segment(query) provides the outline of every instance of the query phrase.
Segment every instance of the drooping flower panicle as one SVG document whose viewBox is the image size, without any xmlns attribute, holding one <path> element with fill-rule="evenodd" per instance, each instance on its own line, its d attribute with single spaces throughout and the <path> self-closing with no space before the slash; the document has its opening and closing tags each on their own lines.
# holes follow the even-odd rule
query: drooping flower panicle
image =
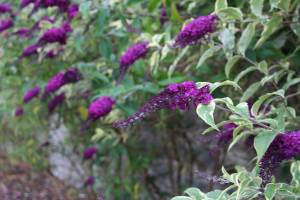
<svg viewBox="0 0 300 200">
<path fill-rule="evenodd" d="M 152 114 L 158 111 L 158 110 L 168 108 L 182 110 L 191 110 L 190 103 L 192 103 L 195 107 L 199 104 L 208 104 L 213 98 L 209 92 L 209 86 L 207 85 L 203 86 L 202 88 L 198 89 L 195 83 L 191 81 L 187 81 L 189 82 L 184 82 L 180 84 L 171 84 L 160 93 L 153 97 L 132 116 L 128 118 L 123 121 L 114 123 L 114 127 L 119 128 L 124 128 L 128 127 L 132 124 L 134 125 L 139 122 L 148 117 Z"/>
<path fill-rule="evenodd" d="M 20 5 L 20 9 L 21 9 L 27 6 L 31 3 L 35 3 L 36 0 L 22 0 L 22 1 Z"/>
<path fill-rule="evenodd" d="M 18 108 L 15 112 L 15 117 L 17 117 L 23 114 L 23 108 L 22 107 Z"/>
<path fill-rule="evenodd" d="M 69 5 L 68 12 L 68 18 L 70 22 L 79 12 L 79 5 L 75 3 L 73 4 L 70 6 Z"/>
<path fill-rule="evenodd" d="M 8 12 L 11 13 L 13 11 L 11 7 L 5 4 L 0 4 L 0 13 L 4 13 Z"/>
<path fill-rule="evenodd" d="M 30 100 L 38 96 L 40 92 L 41 88 L 40 87 L 36 87 L 31 89 L 24 95 L 23 102 L 26 103 L 30 101 Z"/>
<path fill-rule="evenodd" d="M 119 84 L 123 77 L 126 72 L 130 66 L 134 64 L 135 61 L 141 58 L 145 58 L 148 52 L 147 47 L 149 43 L 147 42 L 142 42 L 144 43 L 140 43 L 136 44 L 125 51 L 125 53 L 121 56 L 120 63 L 120 69 L 117 81 L 117 85 Z"/>
<path fill-rule="evenodd" d="M 71 83 L 74 83 L 78 81 L 82 78 L 82 75 L 78 69 L 73 67 L 69 69 L 70 70 L 60 72 L 50 79 L 50 80 L 46 86 L 45 91 L 43 95 L 42 99 L 46 99 L 49 93 L 53 93 L 61 88 L 63 85 Z"/>
<path fill-rule="evenodd" d="M 84 159 L 91 159 L 95 153 L 96 154 L 98 152 L 98 148 L 94 147 L 91 147 L 87 149 L 86 150 L 84 153 Z"/>
<path fill-rule="evenodd" d="M 201 39 L 205 39 L 204 37 L 210 33 L 214 33 L 217 30 L 216 27 L 218 20 L 219 19 L 217 15 L 209 15 L 207 16 L 202 16 L 194 20 L 187 24 L 185 28 L 176 36 L 174 45 L 171 47 L 178 47 L 182 48 L 188 45 L 190 45 L 196 42 Z"/>
<path fill-rule="evenodd" d="M 2 21 L 1 19 L 0 32 L 1 32 L 14 26 L 14 25 L 11 19 L 3 19 Z"/>
<path fill-rule="evenodd" d="M 266 184 L 271 182 L 276 169 L 278 168 L 283 160 L 288 160 L 294 157 L 295 155 L 300 154 L 300 130 L 292 132 L 287 132 L 284 134 L 278 134 L 268 148 L 264 155 L 260 161 L 259 168 L 260 166 L 259 176 L 263 179 L 262 186 L 266 186 Z"/>
<path fill-rule="evenodd" d="M 22 55 L 24 57 L 28 57 L 35 54 L 38 54 L 37 48 L 39 48 L 35 45 L 37 44 L 33 44 L 27 47 L 23 50 Z"/>
<path fill-rule="evenodd" d="M 107 96 L 105 96 L 98 98 L 96 101 L 92 102 L 89 108 L 88 112 L 88 116 L 86 121 L 82 127 L 79 129 L 83 130 L 89 127 L 90 124 L 100 118 L 110 113 L 112 109 L 112 106 L 116 104 L 116 100 L 111 97 Z"/>
<path fill-rule="evenodd" d="M 94 182 L 95 181 L 93 176 L 91 176 L 85 181 L 84 186 L 86 187 L 88 185 L 92 185 Z"/>
<path fill-rule="evenodd" d="M 65 94 L 63 91 L 62 93 L 56 96 L 52 99 L 48 105 L 49 112 L 53 112 L 57 106 L 58 105 L 62 103 L 65 99 Z"/>
</svg>

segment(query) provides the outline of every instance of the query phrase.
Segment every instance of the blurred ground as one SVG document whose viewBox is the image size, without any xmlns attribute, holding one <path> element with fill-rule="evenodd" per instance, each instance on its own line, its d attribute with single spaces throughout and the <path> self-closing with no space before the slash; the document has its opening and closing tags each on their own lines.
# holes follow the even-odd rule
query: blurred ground
<svg viewBox="0 0 300 200">
<path fill-rule="evenodd" d="M 83 200 L 93 200 L 97 198 L 94 194 L 91 193 L 91 188 L 79 189 L 74 188 L 65 184 L 61 181 L 54 177 L 48 172 L 38 172 L 31 169 L 32 168 L 25 163 L 14 164 L 6 159 L 5 157 L 0 157 L 0 199 L 3 200 Z"/>
</svg>

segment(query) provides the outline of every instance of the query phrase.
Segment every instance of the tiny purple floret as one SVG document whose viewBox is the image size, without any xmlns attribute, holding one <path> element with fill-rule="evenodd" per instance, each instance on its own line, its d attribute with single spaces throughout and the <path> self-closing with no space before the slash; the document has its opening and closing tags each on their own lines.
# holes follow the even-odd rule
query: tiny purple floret
<svg viewBox="0 0 300 200">
<path fill-rule="evenodd" d="M 89 147 L 84 153 L 84 159 L 91 159 L 95 153 L 96 154 L 98 152 L 98 148 L 94 147 Z"/>
<path fill-rule="evenodd" d="M 24 95 L 23 101 L 24 103 L 28 102 L 32 99 L 38 96 L 40 92 L 41 88 L 40 87 L 36 87 L 31 89 Z"/>
</svg>

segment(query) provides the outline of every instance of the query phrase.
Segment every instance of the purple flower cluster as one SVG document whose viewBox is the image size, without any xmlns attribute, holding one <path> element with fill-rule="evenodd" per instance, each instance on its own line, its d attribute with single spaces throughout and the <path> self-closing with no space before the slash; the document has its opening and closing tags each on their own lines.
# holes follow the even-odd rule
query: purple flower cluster
<svg viewBox="0 0 300 200">
<path fill-rule="evenodd" d="M 1 19 L 0 32 L 1 32 L 5 30 L 14 26 L 14 25 L 11 19 L 3 19 L 2 21 Z"/>
<path fill-rule="evenodd" d="M 284 160 L 288 160 L 294 157 L 295 155 L 300 154 L 300 130 L 292 132 L 286 132 L 285 134 L 281 134 L 277 135 L 273 141 L 260 161 L 259 165 L 260 169 L 259 175 L 263 180 L 262 184 L 263 188 L 267 183 L 270 183 L 272 179 L 272 175 L 274 174 L 276 169 L 280 166 L 280 163 Z"/>
<path fill-rule="evenodd" d="M 32 99 L 38 96 L 40 92 L 41 88 L 40 87 L 36 87 L 31 89 L 24 95 L 23 101 L 24 103 L 28 102 Z"/>
<path fill-rule="evenodd" d="M 68 9 L 68 18 L 70 22 L 79 12 L 79 8 L 78 4 L 75 3 L 71 5 Z"/>
<path fill-rule="evenodd" d="M 49 93 L 52 93 L 58 90 L 64 85 L 70 83 L 74 83 L 78 81 L 82 78 L 82 76 L 80 72 L 77 68 L 70 68 L 69 70 L 60 72 L 50 79 L 50 80 L 47 85 L 42 99 L 45 99 Z"/>
<path fill-rule="evenodd" d="M 11 7 L 5 4 L 0 4 L 0 13 L 4 13 L 8 12 L 11 13 L 13 11 L 12 8 L 9 8 Z"/>
<path fill-rule="evenodd" d="M 21 37 L 24 36 L 26 37 L 29 36 L 30 32 L 30 30 L 26 28 L 21 28 L 13 34 L 17 35 Z"/>
<path fill-rule="evenodd" d="M 125 53 L 121 56 L 120 63 L 120 70 L 117 81 L 117 84 L 119 84 L 127 70 L 129 66 L 133 65 L 135 61 L 141 58 L 145 58 L 148 52 L 147 48 L 148 44 L 148 42 L 142 42 L 144 43 L 140 43 L 136 44 L 125 51 Z"/>
<path fill-rule="evenodd" d="M 22 107 L 18 108 L 15 112 L 15 117 L 17 117 L 23 114 L 23 108 Z"/>
<path fill-rule="evenodd" d="M 55 50 L 52 49 L 50 50 L 46 53 L 44 58 L 47 59 L 47 58 L 51 59 L 57 56 L 62 52 L 63 52 L 63 51 L 62 47 L 60 50 L 59 48 L 55 54 Z"/>
<path fill-rule="evenodd" d="M 22 53 L 22 57 L 28 57 L 35 54 L 38 54 L 37 50 L 38 46 L 37 48 L 36 44 L 33 44 L 29 46 L 24 49 Z"/>
<path fill-rule="evenodd" d="M 49 112 L 55 111 L 54 110 L 56 107 L 58 105 L 64 101 L 65 99 L 65 94 L 63 91 L 62 93 L 56 96 L 52 99 L 48 105 Z"/>
<path fill-rule="evenodd" d="M 128 118 L 123 121 L 117 122 L 114 123 L 114 127 L 119 128 L 124 128 L 128 127 L 132 124 L 134 125 L 139 122 L 161 109 L 167 108 L 183 110 L 191 110 L 190 103 L 192 103 L 195 107 L 199 104 L 208 104 L 213 98 L 209 92 L 209 87 L 208 85 L 201 87 L 203 88 L 198 89 L 195 83 L 191 81 L 187 81 L 189 82 L 184 82 L 180 84 L 171 84 L 160 93 L 153 97 L 132 116 Z"/>
<path fill-rule="evenodd" d="M 57 42 L 62 45 L 65 45 L 68 37 L 67 32 L 73 32 L 73 30 L 67 22 L 64 22 L 61 28 L 53 28 L 45 32 L 41 37 L 38 43 L 39 43 L 39 45 L 47 43 L 53 43 Z"/>
<path fill-rule="evenodd" d="M 160 19 L 160 23 L 163 24 L 167 21 L 168 17 L 166 8 L 163 8 L 162 12 L 161 13 Z"/>
<path fill-rule="evenodd" d="M 91 185 L 95 182 L 93 181 L 95 181 L 93 176 L 91 176 L 85 181 L 84 186 Z"/>
<path fill-rule="evenodd" d="M 92 158 L 94 154 L 98 152 L 98 148 L 94 147 L 91 147 L 87 149 L 84 153 L 84 159 L 91 159 Z"/>
<path fill-rule="evenodd" d="M 27 6 L 31 3 L 35 3 L 37 1 L 35 0 L 22 0 L 21 4 L 20 5 L 20 9 L 21 9 Z"/>
<path fill-rule="evenodd" d="M 70 4 L 71 3 L 67 0 L 36 0 L 33 8 L 31 12 L 28 17 L 32 16 L 32 14 L 36 12 L 38 9 L 43 8 L 54 7 L 58 7 L 60 12 L 67 12 L 68 8 L 68 7 Z M 22 8 L 22 4 L 21 2 L 21 6 Z M 28 4 L 31 3 L 30 1 Z"/>
<path fill-rule="evenodd" d="M 202 16 L 192 21 L 188 24 L 186 26 L 176 37 L 175 39 L 175 43 L 172 47 L 180 47 L 182 48 L 188 45 L 192 44 L 196 42 L 200 39 L 205 38 L 203 37 L 209 33 L 213 33 L 217 30 L 216 27 L 218 19 L 219 19 L 217 15 L 209 15 L 207 16 Z"/>
</svg>

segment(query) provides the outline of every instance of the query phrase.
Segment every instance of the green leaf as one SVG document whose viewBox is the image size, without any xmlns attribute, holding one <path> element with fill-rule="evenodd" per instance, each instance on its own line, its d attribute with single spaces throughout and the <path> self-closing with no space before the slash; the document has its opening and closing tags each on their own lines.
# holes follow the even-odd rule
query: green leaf
<svg viewBox="0 0 300 200">
<path fill-rule="evenodd" d="M 266 61 L 261 61 L 258 65 L 263 73 L 268 74 L 268 67 Z"/>
<path fill-rule="evenodd" d="M 110 58 L 112 51 L 112 44 L 110 39 L 106 37 L 104 37 L 100 39 L 98 47 L 101 54 L 106 60 L 110 60 Z"/>
<path fill-rule="evenodd" d="M 209 88 L 211 93 L 216 89 L 221 86 L 228 85 L 235 86 L 233 87 L 241 89 L 239 85 L 235 82 L 227 80 L 226 81 L 220 82 L 216 82 L 212 84 L 210 84 L 210 88 Z"/>
<path fill-rule="evenodd" d="M 80 4 L 79 9 L 83 15 L 84 17 L 89 18 L 89 13 L 92 3 L 91 1 L 86 1 L 88 2 L 84 2 Z"/>
<path fill-rule="evenodd" d="M 260 99 L 254 103 L 251 109 L 251 111 L 252 115 L 256 117 L 258 113 L 258 111 L 263 102 L 271 96 L 274 95 L 278 95 L 284 98 L 284 90 L 280 89 L 282 90 L 275 91 L 277 92 L 269 93 L 268 93 L 258 98 Z"/>
<path fill-rule="evenodd" d="M 150 13 L 154 11 L 154 9 L 158 8 L 162 1 L 163 0 L 150 0 L 148 7 L 148 10 Z"/>
<path fill-rule="evenodd" d="M 169 79 L 165 79 L 157 82 L 157 84 L 161 86 L 165 86 L 169 85 L 173 83 L 180 83 L 186 79 L 187 78 L 183 76 L 179 76 L 177 77 L 173 77 Z"/>
<path fill-rule="evenodd" d="M 211 126 L 215 129 L 219 131 L 218 127 L 215 124 L 213 115 L 215 107 L 215 103 L 216 102 L 212 101 L 208 104 L 199 104 L 197 107 L 196 111 L 199 117 L 205 122 Z"/>
<path fill-rule="evenodd" d="M 240 100 L 240 102 L 244 102 L 248 100 L 249 98 L 253 97 L 254 93 L 259 89 L 261 85 L 260 80 L 259 82 L 253 83 L 244 93 Z"/>
<path fill-rule="evenodd" d="M 259 162 L 265 153 L 271 143 L 278 134 L 276 131 L 268 130 L 264 130 L 266 131 L 263 131 L 258 135 L 255 137 L 254 142 L 254 147 L 257 153 L 257 162 Z"/>
<path fill-rule="evenodd" d="M 189 188 L 183 192 L 187 194 L 191 197 L 192 197 L 193 200 L 201 200 L 206 198 L 206 197 L 205 193 L 201 192 L 201 190 L 197 188 Z"/>
<path fill-rule="evenodd" d="M 95 24 L 96 30 L 95 34 L 98 35 L 102 33 L 108 26 L 109 17 L 110 15 L 108 10 L 99 10 L 100 12 L 101 13 L 97 16 Z"/>
<path fill-rule="evenodd" d="M 255 70 L 258 70 L 257 67 L 251 66 L 253 67 L 249 67 L 245 70 L 239 73 L 236 77 L 234 81 L 234 82 L 238 83 L 238 81 L 248 73 Z"/>
<path fill-rule="evenodd" d="M 157 73 L 157 71 L 159 64 L 159 59 L 160 55 L 158 51 L 154 51 L 151 56 L 149 60 L 149 63 L 151 70 L 152 73 L 155 74 Z"/>
<path fill-rule="evenodd" d="M 217 0 L 215 4 L 215 11 L 216 13 L 221 9 L 229 7 L 228 6 L 227 4 L 227 0 Z"/>
<path fill-rule="evenodd" d="M 217 14 L 221 16 L 220 17 L 226 20 L 232 20 L 234 19 L 242 21 L 243 19 L 243 15 L 241 11 L 240 10 L 240 9 L 232 7 L 226 7 L 228 8 L 223 8 L 218 11 Z"/>
<path fill-rule="evenodd" d="M 300 37 L 300 30 L 299 23 L 296 22 L 299 21 L 299 15 L 300 3 L 295 10 L 294 15 L 295 15 L 292 20 L 292 21 L 296 23 L 292 23 L 290 24 L 291 28 L 298 37 L 299 39 Z"/>
<path fill-rule="evenodd" d="M 177 64 L 181 58 L 182 58 L 189 48 L 189 46 L 188 46 L 186 47 L 185 47 L 175 59 L 171 66 L 170 67 L 168 73 L 168 77 L 171 78 L 171 76 L 176 67 Z"/>
<path fill-rule="evenodd" d="M 300 174 L 300 161 L 296 161 L 292 163 L 291 166 L 291 174 L 293 178 L 291 184 L 291 185 L 295 187 L 299 187 L 300 185 L 300 178 L 299 180 Z"/>
<path fill-rule="evenodd" d="M 270 118 L 266 118 L 268 119 L 262 119 L 258 120 L 258 122 L 270 124 L 272 128 L 277 129 L 278 127 L 278 121 Z"/>
<path fill-rule="evenodd" d="M 266 198 L 266 200 L 272 200 L 275 195 L 277 190 L 282 186 L 278 184 L 269 183 L 268 185 L 267 183 L 264 194 Z"/>
<path fill-rule="evenodd" d="M 223 46 L 223 50 L 225 53 L 226 58 L 229 59 L 231 58 L 233 53 L 232 52 L 232 51 L 230 49 L 235 48 L 234 47 L 235 45 L 235 38 L 234 34 L 231 33 L 229 29 L 225 28 L 224 28 L 220 34 L 219 38 L 224 46 L 228 47 L 227 48 L 224 47 Z M 231 48 L 229 49 L 227 49 L 229 48 Z"/>
<path fill-rule="evenodd" d="M 174 197 L 170 200 L 194 200 L 192 198 L 184 196 L 176 196 L 178 197 Z"/>
<path fill-rule="evenodd" d="M 164 46 L 161 52 L 162 55 L 161 56 L 160 60 L 163 60 L 167 55 L 169 51 L 170 50 L 168 46 L 166 46 L 168 45 Z"/>
<path fill-rule="evenodd" d="M 285 108 L 281 108 L 283 109 L 279 109 L 279 111 L 276 119 L 277 119 L 278 124 L 278 128 L 280 129 L 284 129 L 285 123 L 284 117 L 286 110 Z"/>
<path fill-rule="evenodd" d="M 282 88 L 284 90 L 286 90 L 291 86 L 300 82 L 300 78 L 296 78 L 294 79 L 293 79 L 284 84 Z"/>
<path fill-rule="evenodd" d="M 282 19 L 280 17 L 277 17 L 270 19 L 264 27 L 264 29 L 262 33 L 260 38 L 255 45 L 254 48 L 255 49 L 259 48 L 269 37 L 270 36 L 277 30 L 280 24 Z"/>
<path fill-rule="evenodd" d="M 249 184 L 251 181 L 250 177 L 249 179 L 248 177 L 247 179 L 243 180 L 238 188 L 236 196 L 236 199 L 240 199 L 239 196 L 240 198 L 240 194 L 242 194 L 244 190 Z"/>
<path fill-rule="evenodd" d="M 241 57 L 237 55 L 235 56 L 234 56 L 229 60 L 228 61 L 225 67 L 225 73 L 228 78 L 229 76 L 230 72 L 232 68 L 235 64 Z"/>
<path fill-rule="evenodd" d="M 238 50 L 244 57 L 245 55 L 245 53 L 247 49 L 250 44 L 255 33 L 255 24 L 251 23 L 249 23 L 245 31 L 243 31 L 242 35 L 238 43 Z"/>
<path fill-rule="evenodd" d="M 236 136 L 230 144 L 228 148 L 228 151 L 231 150 L 232 147 L 241 139 L 248 135 L 250 135 L 253 133 L 250 131 L 243 131 L 242 133 Z M 248 124 L 244 125 L 247 126 L 247 125 Z"/>
<path fill-rule="evenodd" d="M 281 0 L 269 0 L 269 2 L 271 6 L 271 10 L 272 12 L 273 8 L 277 8 L 278 4 L 280 1 Z"/>
<path fill-rule="evenodd" d="M 229 123 L 236 122 L 249 122 L 246 120 L 241 118 L 239 119 L 232 119 L 224 121 L 216 125 L 218 128 L 225 125 Z M 211 131 L 215 130 L 215 129 L 211 127 L 207 129 L 202 133 L 203 135 Z"/>
<path fill-rule="evenodd" d="M 109 79 L 104 75 L 102 73 L 95 71 L 88 73 L 93 77 L 97 78 L 107 83 L 110 83 Z"/>
<path fill-rule="evenodd" d="M 229 109 L 241 115 L 243 118 L 248 119 L 250 118 L 249 112 L 249 108 L 247 103 L 245 102 L 241 103 L 236 106 L 232 106 L 234 105 L 228 103 L 226 104 Z"/>
<path fill-rule="evenodd" d="M 287 13 L 289 13 L 289 10 L 290 0 L 281 0 L 278 5 L 278 9 L 279 8 L 283 10 Z"/>
<path fill-rule="evenodd" d="M 82 48 L 82 42 L 84 41 L 84 37 L 76 37 L 74 41 L 74 45 L 77 50 L 81 53 L 85 53 L 84 52 Z"/>
<path fill-rule="evenodd" d="M 265 83 L 273 80 L 275 72 L 274 74 L 266 76 L 260 81 L 262 86 L 264 86 Z"/>
<path fill-rule="evenodd" d="M 219 46 L 213 46 L 211 47 L 207 50 L 204 52 L 199 61 L 196 67 L 197 68 L 203 64 L 208 58 L 212 57 L 214 53 L 221 49 L 221 47 Z"/>
<path fill-rule="evenodd" d="M 250 2 L 252 13 L 259 17 L 263 16 L 262 15 L 263 6 L 264 0 L 251 0 Z"/>
</svg>

